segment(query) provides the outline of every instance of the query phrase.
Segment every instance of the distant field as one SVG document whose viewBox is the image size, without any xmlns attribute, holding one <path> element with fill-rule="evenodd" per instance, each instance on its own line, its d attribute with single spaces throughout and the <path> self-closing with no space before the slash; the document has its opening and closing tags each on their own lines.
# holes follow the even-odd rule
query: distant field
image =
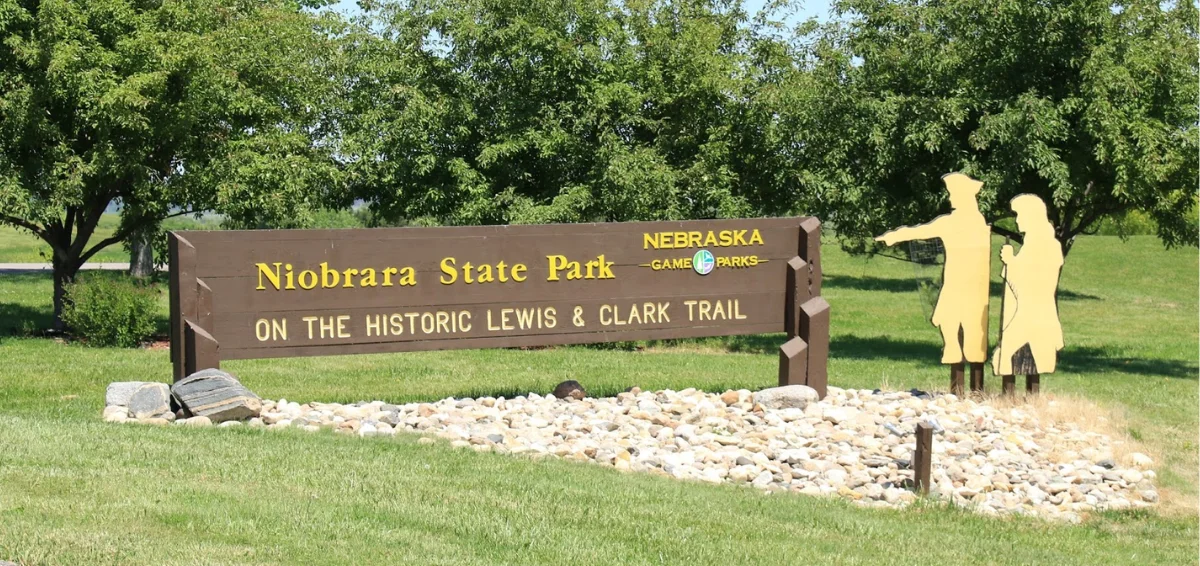
<svg viewBox="0 0 1200 566">
<path fill-rule="evenodd" d="M 1082 237 L 1065 264 L 1059 304 L 1068 343 L 1057 374 L 1042 377 L 1043 392 L 1084 396 L 1108 410 L 1155 458 L 1163 504 L 1156 512 L 1105 513 L 1074 527 L 1026 519 L 991 519 L 931 504 L 897 512 L 859 509 L 841 501 L 793 495 L 765 496 L 751 489 L 683 482 L 586 465 L 452 450 L 444 444 L 419 445 L 413 437 L 356 439 L 324 434 L 214 429 L 149 428 L 101 423 L 104 387 L 113 380 L 168 380 L 170 368 L 166 351 L 95 349 L 12 335 L 23 326 L 50 324 L 50 281 L 45 274 L 0 277 L 0 558 L 38 564 L 241 564 L 360 563 L 487 564 L 1193 564 L 1197 555 L 1197 431 L 1200 426 L 1197 355 L 1200 262 L 1195 248 L 1165 250 L 1151 237 L 1118 238 Z M 301 401 L 426 400 L 455 396 L 547 391 L 562 379 L 578 379 L 594 394 L 611 394 L 635 384 L 645 388 L 756 389 L 774 385 L 779 335 L 640 344 L 643 348 L 564 347 L 530 351 L 486 350 L 229 362 L 224 366 L 263 396 Z M 946 389 L 949 372 L 937 363 L 940 338 L 926 320 L 909 262 L 850 257 L 826 245 L 824 294 L 833 307 L 830 384 L 842 387 Z M 1000 303 L 996 294 L 991 321 L 994 344 Z M 989 390 L 1000 385 L 989 373 Z"/>
<path fill-rule="evenodd" d="M 50 263 L 52 254 L 50 246 L 28 231 L 5 225 L 0 227 L 0 263 Z M 89 246 L 111 236 L 117 230 L 119 223 L 119 214 L 105 213 L 101 218 L 96 230 L 89 242 Z M 99 251 L 88 261 L 93 262 L 129 262 L 129 253 L 122 244 L 114 244 Z M 202 229 L 213 224 L 195 220 L 189 217 L 180 217 L 166 220 L 166 229 Z"/>
</svg>

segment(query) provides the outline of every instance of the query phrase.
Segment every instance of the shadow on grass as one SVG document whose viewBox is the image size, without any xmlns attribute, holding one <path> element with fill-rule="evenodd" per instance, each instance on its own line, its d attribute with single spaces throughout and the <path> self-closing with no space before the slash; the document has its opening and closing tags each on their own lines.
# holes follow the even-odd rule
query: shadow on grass
<svg viewBox="0 0 1200 566">
<path fill-rule="evenodd" d="M 1116 372 L 1149 376 L 1196 380 L 1200 377 L 1200 368 L 1197 364 L 1180 360 L 1164 359 L 1148 359 L 1125 357 L 1110 357 L 1102 348 L 1088 347 L 1068 347 L 1060 353 L 1058 368 L 1064 371 L 1075 373 L 1101 373 Z"/>
<path fill-rule="evenodd" d="M 871 276 L 860 276 L 830 275 L 826 274 L 823 279 L 823 287 L 864 291 L 878 291 L 894 293 L 914 293 L 918 291 L 917 283 L 914 279 L 896 278 L 883 278 Z M 1059 288 L 1058 298 L 1062 300 L 1101 300 L 1098 296 L 1074 292 Z M 1003 290 L 1003 284 L 998 281 L 991 281 L 989 289 L 990 296 L 1000 297 Z"/>
<path fill-rule="evenodd" d="M 0 339 L 7 337 L 32 335 L 41 330 L 51 328 L 53 324 L 53 312 L 51 307 L 34 308 L 26 305 L 7 303 L 0 303 Z"/>
</svg>

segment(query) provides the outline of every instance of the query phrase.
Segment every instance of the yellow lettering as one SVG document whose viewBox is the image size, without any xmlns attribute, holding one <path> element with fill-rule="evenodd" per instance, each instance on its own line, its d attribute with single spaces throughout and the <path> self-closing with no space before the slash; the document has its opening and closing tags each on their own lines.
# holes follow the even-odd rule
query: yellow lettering
<svg viewBox="0 0 1200 566">
<path fill-rule="evenodd" d="M 471 312 L 464 310 L 458 313 L 457 317 L 459 329 L 463 332 L 468 332 L 471 330 L 472 326 L 470 322 L 471 318 Z"/>
<path fill-rule="evenodd" d="M 309 270 L 305 270 L 300 273 L 298 278 L 300 287 L 303 289 L 308 290 L 313 289 L 317 284 L 317 275 L 315 271 Z M 308 277 L 308 281 L 306 284 L 306 275 Z"/>
<path fill-rule="evenodd" d="M 410 267 L 405 267 L 400 270 L 400 274 L 399 285 L 404 286 L 416 286 L 415 268 L 408 266 Z"/>
<path fill-rule="evenodd" d="M 360 276 L 359 287 L 373 287 L 377 286 L 376 281 L 376 272 L 374 268 L 366 268 L 360 271 Z"/>
<path fill-rule="evenodd" d="M 366 323 L 366 336 L 370 337 L 383 335 L 386 331 L 386 327 L 381 327 L 381 319 L 380 315 L 366 315 L 365 319 Z"/>
<path fill-rule="evenodd" d="M 549 272 L 547 281 L 559 281 L 558 271 L 564 270 L 568 265 L 568 261 L 566 257 L 561 255 L 552 255 L 547 257 L 549 264 Z"/>
<path fill-rule="evenodd" d="M 612 310 L 610 305 L 602 305 L 599 310 L 599 319 L 602 325 L 607 326 L 612 324 L 611 314 Z"/>
<path fill-rule="evenodd" d="M 553 307 L 547 307 L 544 311 L 545 324 L 547 328 L 555 328 L 557 323 L 556 314 L 556 309 Z"/>
<path fill-rule="evenodd" d="M 383 272 L 384 281 L 382 285 L 384 287 L 388 287 L 393 286 L 391 279 L 392 275 L 394 275 L 399 271 L 393 267 L 389 267 L 382 270 L 382 274 Z"/>
<path fill-rule="evenodd" d="M 280 262 L 274 263 L 275 271 L 272 273 L 266 263 L 257 263 L 255 264 L 258 269 L 258 285 L 255 290 L 267 290 L 263 283 L 264 274 L 268 281 L 276 290 L 280 290 L 280 276 L 279 272 L 281 264 Z"/>
<path fill-rule="evenodd" d="M 269 322 L 265 319 L 260 319 L 256 321 L 255 328 L 255 334 L 258 341 L 265 341 L 269 339 L 270 335 L 270 327 Z"/>
<path fill-rule="evenodd" d="M 351 276 L 356 275 L 360 272 L 354 268 L 348 268 L 344 270 L 343 275 L 344 283 L 343 288 L 353 288 L 354 286 Z"/>
<path fill-rule="evenodd" d="M 643 243 L 644 249 L 651 249 L 652 246 L 654 250 L 655 249 L 659 249 L 658 233 L 643 233 Z"/>
<path fill-rule="evenodd" d="M 519 282 L 524 282 L 527 277 L 521 274 L 525 272 L 527 268 L 524 264 L 515 264 L 512 268 L 511 272 L 511 276 L 514 281 Z"/>
<path fill-rule="evenodd" d="M 701 245 L 702 233 L 698 231 L 689 232 L 688 247 L 694 247 L 699 248 Z"/>
<path fill-rule="evenodd" d="M 693 300 L 688 300 L 683 302 L 688 308 L 689 321 L 694 321 L 693 312 L 693 307 L 696 305 L 697 301 Z"/>
<path fill-rule="evenodd" d="M 481 283 L 494 282 L 492 267 L 490 264 L 485 264 L 478 267 L 478 277 L 477 282 Z"/>
<path fill-rule="evenodd" d="M 307 323 L 307 331 L 308 339 L 313 339 L 313 322 L 318 320 L 317 317 L 311 316 L 303 317 L 301 320 Z"/>
<path fill-rule="evenodd" d="M 456 262 L 455 258 L 451 257 L 447 257 L 441 261 L 440 266 L 443 275 L 440 279 L 440 282 L 445 285 L 453 284 L 457 279 L 459 277 L 455 268 Z"/>
<path fill-rule="evenodd" d="M 698 305 L 699 315 L 699 320 L 711 320 L 711 316 L 710 312 L 711 308 L 711 303 L 706 300 L 700 300 Z"/>
<path fill-rule="evenodd" d="M 708 231 L 704 242 L 704 246 L 708 247 L 712 247 L 717 246 L 717 240 L 715 235 L 713 231 Z"/>
<path fill-rule="evenodd" d="M 665 303 L 658 303 L 657 306 L 658 315 L 657 316 L 659 324 L 671 322 L 667 313 L 667 309 L 670 303 L 669 302 Z"/>
<path fill-rule="evenodd" d="M 727 247 L 732 245 L 733 240 L 731 231 L 727 230 L 722 230 L 719 234 L 720 247 Z"/>
<path fill-rule="evenodd" d="M 750 238 L 749 243 L 751 245 L 756 243 L 759 245 L 764 245 L 763 239 L 758 229 L 754 229 Z"/>
<path fill-rule="evenodd" d="M 340 280 L 340 275 L 338 271 L 328 269 L 328 262 L 323 262 L 319 264 L 321 269 L 321 284 L 322 288 L 332 288 L 337 286 Z M 328 278 L 332 274 L 332 281 Z"/>
<path fill-rule="evenodd" d="M 337 338 L 348 338 L 351 336 L 347 330 L 346 332 L 345 323 L 350 319 L 350 315 L 339 315 L 336 320 L 337 330 Z"/>
</svg>

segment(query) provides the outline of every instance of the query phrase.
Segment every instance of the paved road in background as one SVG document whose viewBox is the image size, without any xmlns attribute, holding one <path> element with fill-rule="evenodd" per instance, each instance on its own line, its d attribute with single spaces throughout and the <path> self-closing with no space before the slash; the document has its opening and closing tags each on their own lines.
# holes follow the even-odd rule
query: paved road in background
<svg viewBox="0 0 1200 566">
<path fill-rule="evenodd" d="M 53 267 L 49 264 L 33 263 L 0 263 L 0 274 L 10 273 L 47 272 L 51 272 Z M 130 263 L 105 262 L 107 263 L 86 263 L 80 268 L 83 270 L 105 270 L 128 271 L 130 267 Z"/>
</svg>

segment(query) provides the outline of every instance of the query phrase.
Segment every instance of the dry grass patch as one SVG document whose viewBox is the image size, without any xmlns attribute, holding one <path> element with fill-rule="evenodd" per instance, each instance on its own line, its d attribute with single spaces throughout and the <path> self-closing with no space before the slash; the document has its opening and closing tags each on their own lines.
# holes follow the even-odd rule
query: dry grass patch
<svg viewBox="0 0 1200 566">
<path fill-rule="evenodd" d="M 1011 396 L 987 394 L 981 399 L 981 403 L 1005 411 L 1021 411 L 1036 418 L 1041 426 L 1058 426 L 1071 425 L 1081 430 L 1102 434 L 1110 438 L 1113 458 L 1121 466 L 1132 466 L 1131 455 L 1135 453 L 1145 454 L 1155 460 L 1151 467 L 1158 474 L 1166 463 L 1162 455 L 1129 434 L 1129 419 L 1124 408 L 1100 405 L 1086 398 L 1069 394 L 1044 393 L 1033 395 L 1018 394 Z M 1159 486 L 1156 480 L 1160 498 L 1158 508 L 1161 513 L 1173 516 L 1196 516 L 1200 509 L 1196 500 L 1169 487 Z M 1197 472 L 1193 470 L 1191 477 L 1195 482 Z"/>
</svg>

